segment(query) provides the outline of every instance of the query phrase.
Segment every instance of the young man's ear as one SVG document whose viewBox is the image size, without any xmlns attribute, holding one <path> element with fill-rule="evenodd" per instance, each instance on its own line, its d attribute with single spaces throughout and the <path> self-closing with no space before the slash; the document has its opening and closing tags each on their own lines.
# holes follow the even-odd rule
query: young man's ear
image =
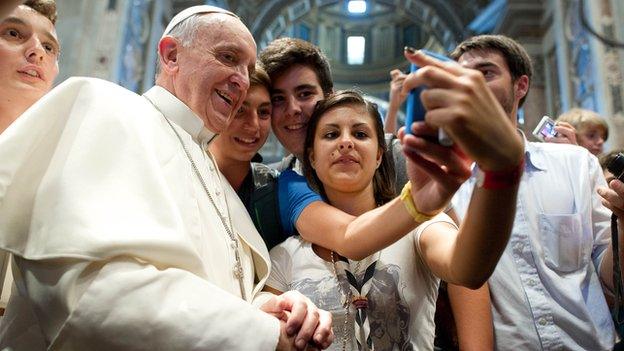
<svg viewBox="0 0 624 351">
<path fill-rule="evenodd" d="M 529 80 L 528 76 L 524 75 L 522 75 L 517 79 L 515 84 L 517 88 L 515 89 L 516 98 L 520 100 L 521 99 L 526 96 L 527 93 L 529 89 Z"/>
<path fill-rule="evenodd" d="M 176 39 L 170 36 L 164 36 L 160 41 L 158 45 L 160 63 L 163 71 L 165 71 L 168 73 L 175 73 L 179 69 L 178 60 L 178 56 L 180 44 Z"/>
</svg>

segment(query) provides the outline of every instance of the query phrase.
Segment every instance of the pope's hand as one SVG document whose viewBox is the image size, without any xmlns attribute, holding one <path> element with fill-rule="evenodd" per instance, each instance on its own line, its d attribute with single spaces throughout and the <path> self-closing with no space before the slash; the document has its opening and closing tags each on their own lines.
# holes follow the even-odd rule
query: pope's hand
<svg viewBox="0 0 624 351">
<path fill-rule="evenodd" d="M 319 309 L 306 297 L 296 291 L 288 291 L 278 296 L 274 296 L 261 307 L 262 310 L 277 317 L 280 321 L 280 337 L 278 345 L 278 350 L 288 350 L 292 349 L 301 350 L 305 350 L 307 345 L 320 349 L 325 349 L 330 346 L 334 338 L 332 327 L 332 318 L 329 312 Z"/>
</svg>

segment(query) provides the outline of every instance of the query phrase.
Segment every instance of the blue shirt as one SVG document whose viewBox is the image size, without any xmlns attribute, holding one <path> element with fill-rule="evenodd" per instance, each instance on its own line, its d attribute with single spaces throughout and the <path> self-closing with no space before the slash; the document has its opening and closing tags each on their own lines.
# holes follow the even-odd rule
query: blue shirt
<svg viewBox="0 0 624 351">
<path fill-rule="evenodd" d="M 496 348 L 502 350 L 611 350 L 615 339 L 614 328 L 598 275 L 601 260 L 610 242 L 610 211 L 602 205 L 596 192 L 597 186 L 606 186 L 597 158 L 581 147 L 564 144 L 527 142 L 525 138 L 525 168 L 520 185 L 514 225 L 509 242 L 489 282 L 491 294 Z M 453 197 L 453 206 L 460 219 L 465 215 L 475 183 L 474 174 Z"/>
<path fill-rule="evenodd" d="M 313 191 L 309 186 L 305 178 L 297 173 L 292 169 L 287 169 L 281 173 L 278 179 L 278 192 L 280 217 L 284 232 L 288 236 L 296 234 L 296 229 L 295 224 L 304 208 L 313 202 L 322 200 L 319 194 Z"/>
</svg>

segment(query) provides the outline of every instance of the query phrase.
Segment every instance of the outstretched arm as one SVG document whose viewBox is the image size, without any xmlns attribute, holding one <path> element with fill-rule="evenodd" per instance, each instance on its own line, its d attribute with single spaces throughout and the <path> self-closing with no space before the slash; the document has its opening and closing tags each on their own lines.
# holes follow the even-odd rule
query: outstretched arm
<svg viewBox="0 0 624 351">
<path fill-rule="evenodd" d="M 487 283 L 477 290 L 472 290 L 452 284 L 447 284 L 447 289 L 453 317 L 455 322 L 460 350 L 493 350 L 493 327 L 489 289 Z"/>
<path fill-rule="evenodd" d="M 390 245 L 412 230 L 419 224 L 409 213 L 404 202 L 398 197 L 384 205 L 356 217 L 342 211 L 321 201 L 316 201 L 309 204 L 303 209 L 296 220 L 295 225 L 298 231 L 305 240 L 334 251 L 351 259 L 359 260 Z M 444 209 L 454 193 L 458 188 L 470 175 L 468 164 L 458 155 L 454 154 L 444 161 L 447 172 L 430 177 L 426 174 L 417 172 L 410 172 L 411 181 L 414 185 L 411 191 L 412 199 L 421 199 L 416 206 L 417 211 L 426 214 L 435 214 Z M 305 178 L 299 176 L 299 186 L 305 183 L 305 191 L 312 192 L 305 182 Z M 292 202 L 297 203 L 297 198 L 303 198 L 305 195 L 294 195 Z M 291 192 L 296 194 L 302 189 Z M 281 207 L 284 199 L 280 198 Z"/>
<path fill-rule="evenodd" d="M 421 94 L 421 99 L 428 112 L 425 117 L 426 122 L 416 122 L 412 127 L 413 135 L 401 135 L 408 158 L 412 161 L 408 165 L 416 171 L 425 172 L 433 177 L 447 173 L 448 169 L 438 166 L 459 150 L 477 163 L 478 167 L 491 175 L 496 173 L 505 175 L 506 183 L 495 187 L 487 183 L 482 186 L 476 186 L 466 215 L 457 233 L 441 225 L 432 225 L 421 234 L 420 244 L 425 260 L 436 275 L 447 282 L 474 288 L 480 287 L 491 275 L 507 243 L 512 228 L 515 212 L 517 191 L 522 170 L 523 150 L 522 140 L 479 71 L 464 68 L 453 62 L 442 63 L 421 53 L 407 54 L 407 58 L 422 68 L 407 77 L 403 89 L 407 90 L 423 84 L 430 87 Z M 440 146 L 420 136 L 435 134 L 431 127 L 443 128 L 454 141 L 457 149 Z M 426 201 L 426 198 L 413 198 L 419 207 L 419 201 Z"/>
<path fill-rule="evenodd" d="M 395 242 L 413 229 L 419 224 L 409 215 L 400 199 L 396 198 L 384 205 L 359 216 L 353 216 L 321 201 L 314 202 L 306 207 L 302 212 L 296 223 L 297 230 L 305 240 L 316 244 L 334 251 L 343 256 L 356 260 L 361 260 L 369 255 L 386 247 Z"/>
</svg>

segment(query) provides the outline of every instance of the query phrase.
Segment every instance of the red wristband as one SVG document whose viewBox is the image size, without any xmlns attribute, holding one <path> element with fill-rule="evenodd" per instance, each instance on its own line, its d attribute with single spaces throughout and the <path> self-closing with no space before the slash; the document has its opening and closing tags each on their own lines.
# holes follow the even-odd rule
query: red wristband
<svg viewBox="0 0 624 351">
<path fill-rule="evenodd" d="M 491 171 L 483 170 L 478 167 L 476 176 L 477 182 L 477 186 L 486 189 L 498 190 L 501 189 L 508 189 L 518 184 L 521 178 L 524 168 L 524 156 L 518 165 L 511 169 L 498 171 Z"/>
</svg>

